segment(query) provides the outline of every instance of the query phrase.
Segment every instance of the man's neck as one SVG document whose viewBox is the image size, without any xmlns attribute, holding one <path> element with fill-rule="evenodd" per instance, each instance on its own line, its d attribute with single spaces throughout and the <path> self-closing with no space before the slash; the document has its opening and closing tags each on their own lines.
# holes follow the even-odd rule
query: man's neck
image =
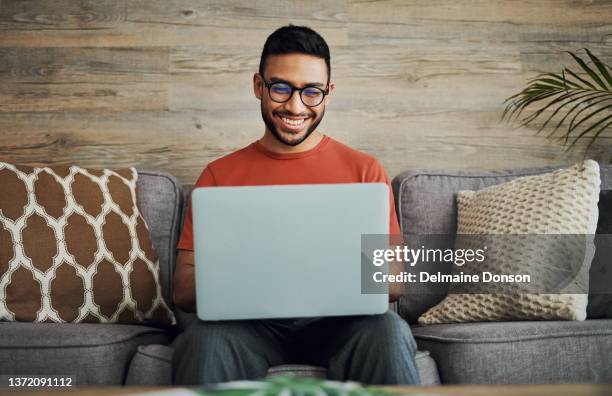
<svg viewBox="0 0 612 396">
<path fill-rule="evenodd" d="M 286 145 L 276 139 L 269 130 L 266 129 L 263 137 L 258 141 L 268 150 L 277 153 L 296 153 L 309 150 L 317 146 L 323 138 L 323 134 L 315 131 L 302 142 L 295 146 Z"/>
</svg>

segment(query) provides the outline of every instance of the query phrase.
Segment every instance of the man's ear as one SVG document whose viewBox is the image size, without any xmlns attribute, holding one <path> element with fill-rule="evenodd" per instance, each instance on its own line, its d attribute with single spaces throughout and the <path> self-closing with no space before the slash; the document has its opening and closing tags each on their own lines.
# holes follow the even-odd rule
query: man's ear
<svg viewBox="0 0 612 396">
<path fill-rule="evenodd" d="M 326 106 L 330 103 L 332 94 L 333 93 L 335 89 L 335 85 L 331 80 L 328 86 L 328 95 L 326 95 L 325 100 L 325 104 Z"/>
<path fill-rule="evenodd" d="M 260 100 L 262 99 L 263 89 L 263 79 L 259 73 L 255 73 L 253 76 L 253 91 L 256 98 Z"/>
</svg>

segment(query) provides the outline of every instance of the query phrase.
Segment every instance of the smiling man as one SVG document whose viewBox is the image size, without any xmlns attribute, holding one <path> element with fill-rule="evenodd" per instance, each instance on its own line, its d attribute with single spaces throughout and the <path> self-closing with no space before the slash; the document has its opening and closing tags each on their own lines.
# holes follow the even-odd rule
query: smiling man
<svg viewBox="0 0 612 396">
<path fill-rule="evenodd" d="M 207 164 L 194 187 L 258 185 L 383 182 L 389 185 L 388 176 L 378 161 L 371 156 L 348 147 L 317 130 L 334 90 L 331 74 L 329 47 L 321 36 L 309 28 L 290 25 L 277 30 L 268 37 L 261 55 L 259 70 L 253 77 L 254 94 L 261 104 L 261 113 L 266 127 L 263 137 L 244 148 Z M 407 323 L 392 311 L 381 315 L 271 320 L 253 320 L 208 322 L 194 321 L 178 340 L 173 364 L 175 384 L 204 384 L 265 377 L 269 367 L 284 364 L 310 364 L 327 367 L 328 379 L 357 381 L 373 384 L 415 384 L 420 381 L 415 362 L 416 345 Z M 194 259 L 191 208 L 189 204 L 179 244 L 174 283 L 174 302 L 180 309 L 195 312 Z M 390 234 L 400 234 L 390 190 Z M 401 297 L 401 289 L 392 289 L 388 298 L 393 301 Z"/>
</svg>

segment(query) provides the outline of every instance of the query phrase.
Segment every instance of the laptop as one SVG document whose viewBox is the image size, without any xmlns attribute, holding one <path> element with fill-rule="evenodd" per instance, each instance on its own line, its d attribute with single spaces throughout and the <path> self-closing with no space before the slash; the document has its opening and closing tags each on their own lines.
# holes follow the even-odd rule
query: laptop
<svg viewBox="0 0 612 396">
<path fill-rule="evenodd" d="M 203 187 L 194 189 L 192 196 L 197 316 L 202 320 L 225 320 L 290 318 L 374 314 L 384 313 L 388 308 L 388 297 L 386 293 L 364 294 L 361 289 L 362 257 L 361 250 L 362 234 L 389 234 L 389 190 L 385 183 L 350 183 L 339 184 L 282 185 L 225 187 Z"/>
</svg>

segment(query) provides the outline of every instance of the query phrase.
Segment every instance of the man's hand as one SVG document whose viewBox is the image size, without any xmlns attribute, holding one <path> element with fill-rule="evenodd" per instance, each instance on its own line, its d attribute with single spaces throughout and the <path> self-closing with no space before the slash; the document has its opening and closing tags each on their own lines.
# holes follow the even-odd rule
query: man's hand
<svg viewBox="0 0 612 396">
<path fill-rule="evenodd" d="M 196 308 L 195 297 L 195 277 L 194 252 L 187 250 L 179 250 L 178 252 L 173 284 L 173 300 L 175 305 L 182 310 L 186 312 L 195 312 Z"/>
<path fill-rule="evenodd" d="M 389 302 L 395 302 L 404 294 L 405 290 L 405 284 L 402 282 L 389 282 Z M 389 275 L 399 275 L 404 269 L 404 263 L 394 260 L 389 263 Z M 395 246 L 390 246 L 390 248 L 395 249 Z"/>
<path fill-rule="evenodd" d="M 389 287 L 389 302 L 393 302 L 398 300 L 404 294 L 405 288 L 405 284 L 402 282 L 390 282 Z M 396 275 L 400 274 L 403 270 L 403 264 L 395 261 L 389 262 L 389 274 L 393 274 Z"/>
</svg>

